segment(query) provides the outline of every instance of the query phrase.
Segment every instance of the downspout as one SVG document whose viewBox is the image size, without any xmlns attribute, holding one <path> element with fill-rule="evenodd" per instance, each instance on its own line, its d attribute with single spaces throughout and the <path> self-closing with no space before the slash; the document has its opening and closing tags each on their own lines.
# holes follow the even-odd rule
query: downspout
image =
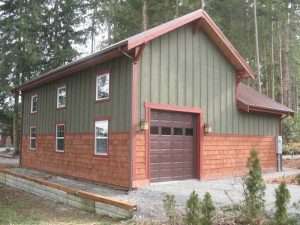
<svg viewBox="0 0 300 225">
<path fill-rule="evenodd" d="M 19 157 L 19 167 L 22 167 L 22 157 L 23 147 L 22 149 L 23 143 L 23 126 L 24 110 L 24 95 L 22 91 L 21 94 L 21 105 L 22 103 L 21 111 L 20 130 L 20 142 Z"/>
<path fill-rule="evenodd" d="M 283 157 L 282 153 L 278 153 L 278 138 L 276 138 L 276 146 L 277 162 L 277 171 L 283 171 Z M 282 137 L 283 134 L 282 129 L 282 121 L 290 115 L 288 112 L 287 114 L 283 115 L 280 117 L 279 130 L 279 135 L 277 135 Z M 291 114 L 292 116 L 294 115 L 292 114 Z M 283 149 L 283 146 L 282 147 Z"/>
</svg>

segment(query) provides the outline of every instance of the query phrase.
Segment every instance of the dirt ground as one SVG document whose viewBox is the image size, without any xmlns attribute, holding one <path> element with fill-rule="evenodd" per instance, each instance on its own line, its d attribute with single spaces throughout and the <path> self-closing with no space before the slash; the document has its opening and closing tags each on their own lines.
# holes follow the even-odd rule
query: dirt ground
<svg viewBox="0 0 300 225">
<path fill-rule="evenodd" d="M 0 185 L 0 225 L 101 225 L 120 224 L 120 221 L 114 221 L 110 218 L 106 218 L 89 213 L 78 210 L 65 205 L 42 199 L 36 196 L 14 189 L 4 186 Z"/>
<path fill-rule="evenodd" d="M 289 159 L 284 160 L 284 167 L 291 168 L 300 169 L 300 159 Z"/>
</svg>

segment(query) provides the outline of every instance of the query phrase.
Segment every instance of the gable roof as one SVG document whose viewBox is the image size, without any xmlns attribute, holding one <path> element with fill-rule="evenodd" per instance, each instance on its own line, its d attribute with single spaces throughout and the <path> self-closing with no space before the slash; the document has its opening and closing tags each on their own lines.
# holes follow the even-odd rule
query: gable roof
<svg viewBox="0 0 300 225">
<path fill-rule="evenodd" d="M 284 105 L 277 102 L 270 98 L 265 95 L 259 93 L 259 92 L 252 88 L 242 83 L 238 83 L 240 84 L 237 87 L 237 104 L 239 109 L 246 112 L 262 112 L 271 113 L 279 115 L 289 114 L 293 115 L 294 111 Z"/>
<path fill-rule="evenodd" d="M 129 54 L 134 48 L 148 43 L 156 38 L 168 33 L 193 22 L 196 27 L 205 31 L 210 38 L 219 48 L 224 55 L 234 67 L 238 73 L 238 75 L 245 78 L 248 77 L 255 78 L 254 73 L 248 64 L 225 36 L 223 33 L 213 21 L 206 12 L 200 9 L 183 16 L 162 24 L 153 28 L 128 38 L 93 54 L 57 68 L 42 74 L 36 78 L 31 80 L 16 88 L 16 90 L 28 90 L 43 84 L 66 76 L 71 75 L 92 65 L 95 65 L 100 63 L 122 55 L 126 50 Z"/>
<path fill-rule="evenodd" d="M 255 78 L 255 74 L 254 73 L 249 65 L 227 38 L 221 30 L 207 13 L 204 10 L 200 9 L 190 13 L 183 16 L 162 24 L 153 28 L 128 38 L 128 48 L 129 50 L 141 45 L 146 44 L 154 39 L 177 29 L 187 24 L 191 23 L 195 23 L 196 26 L 206 32 L 206 33 L 214 43 L 218 46 L 221 51 L 229 61 L 235 68 L 241 76 Z"/>
</svg>

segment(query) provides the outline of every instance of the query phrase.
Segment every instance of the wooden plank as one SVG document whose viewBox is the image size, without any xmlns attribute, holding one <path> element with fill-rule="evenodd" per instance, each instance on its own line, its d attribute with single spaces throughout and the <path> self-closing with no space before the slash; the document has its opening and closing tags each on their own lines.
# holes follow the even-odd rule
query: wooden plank
<svg viewBox="0 0 300 225">
<path fill-rule="evenodd" d="M 185 80 L 186 73 L 185 75 L 186 67 L 185 69 L 186 65 L 185 63 L 186 59 L 185 37 L 185 33 L 183 28 L 182 28 L 178 30 L 178 59 L 177 63 L 178 67 L 177 82 L 178 82 L 177 95 L 177 100 L 178 98 L 177 104 L 181 106 L 183 106 L 185 103 L 185 91 L 186 83 L 185 85 L 186 79 Z"/>
<path fill-rule="evenodd" d="M 169 103 L 169 65 L 169 35 L 165 35 L 161 37 L 161 54 L 160 73 L 160 88 L 159 103 Z"/>
<path fill-rule="evenodd" d="M 178 53 L 178 33 L 179 32 L 175 31 L 169 34 L 169 69 L 169 103 L 172 104 L 177 104 L 178 100 Z"/>
<path fill-rule="evenodd" d="M 151 94 L 151 102 L 159 103 L 160 89 L 160 72 L 161 56 L 160 52 L 161 50 L 161 46 L 160 39 L 155 39 L 151 44 L 151 83 L 150 81 L 151 88 L 150 86 Z"/>
<path fill-rule="evenodd" d="M 185 66 L 185 98 L 185 105 L 187 106 L 191 106 L 193 105 L 194 91 L 193 92 L 194 88 L 193 82 L 194 84 L 193 73 L 193 69 L 194 71 L 193 64 L 193 51 L 194 53 L 193 44 L 193 40 L 192 27 L 190 26 L 186 26 L 185 29 L 185 45 L 186 53 L 185 57 L 186 57 L 185 61 L 186 65 Z"/>
<path fill-rule="evenodd" d="M 98 202 L 100 202 L 116 206 L 124 209 L 129 210 L 135 211 L 137 207 L 135 204 L 131 204 L 127 202 L 115 199 L 90 192 L 85 191 L 68 187 L 64 186 L 60 184 L 54 183 L 34 177 L 32 177 L 25 175 L 20 174 L 10 171 L 6 169 L 0 168 L 0 172 L 6 174 L 16 177 L 24 179 L 42 185 L 59 190 L 63 191 L 69 194 L 70 194 Z"/>
</svg>

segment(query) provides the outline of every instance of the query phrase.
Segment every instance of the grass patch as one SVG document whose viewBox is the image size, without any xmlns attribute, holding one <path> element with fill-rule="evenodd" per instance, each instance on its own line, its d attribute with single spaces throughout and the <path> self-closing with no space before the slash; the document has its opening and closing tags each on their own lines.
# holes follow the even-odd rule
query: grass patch
<svg viewBox="0 0 300 225">
<path fill-rule="evenodd" d="M 38 197 L 15 189 L 0 185 L 0 224 L 11 225 L 82 225 L 103 225 L 118 224 L 118 221 L 113 220 L 109 218 L 103 217 L 79 210 L 73 208 L 66 205 L 43 199 Z"/>
</svg>

